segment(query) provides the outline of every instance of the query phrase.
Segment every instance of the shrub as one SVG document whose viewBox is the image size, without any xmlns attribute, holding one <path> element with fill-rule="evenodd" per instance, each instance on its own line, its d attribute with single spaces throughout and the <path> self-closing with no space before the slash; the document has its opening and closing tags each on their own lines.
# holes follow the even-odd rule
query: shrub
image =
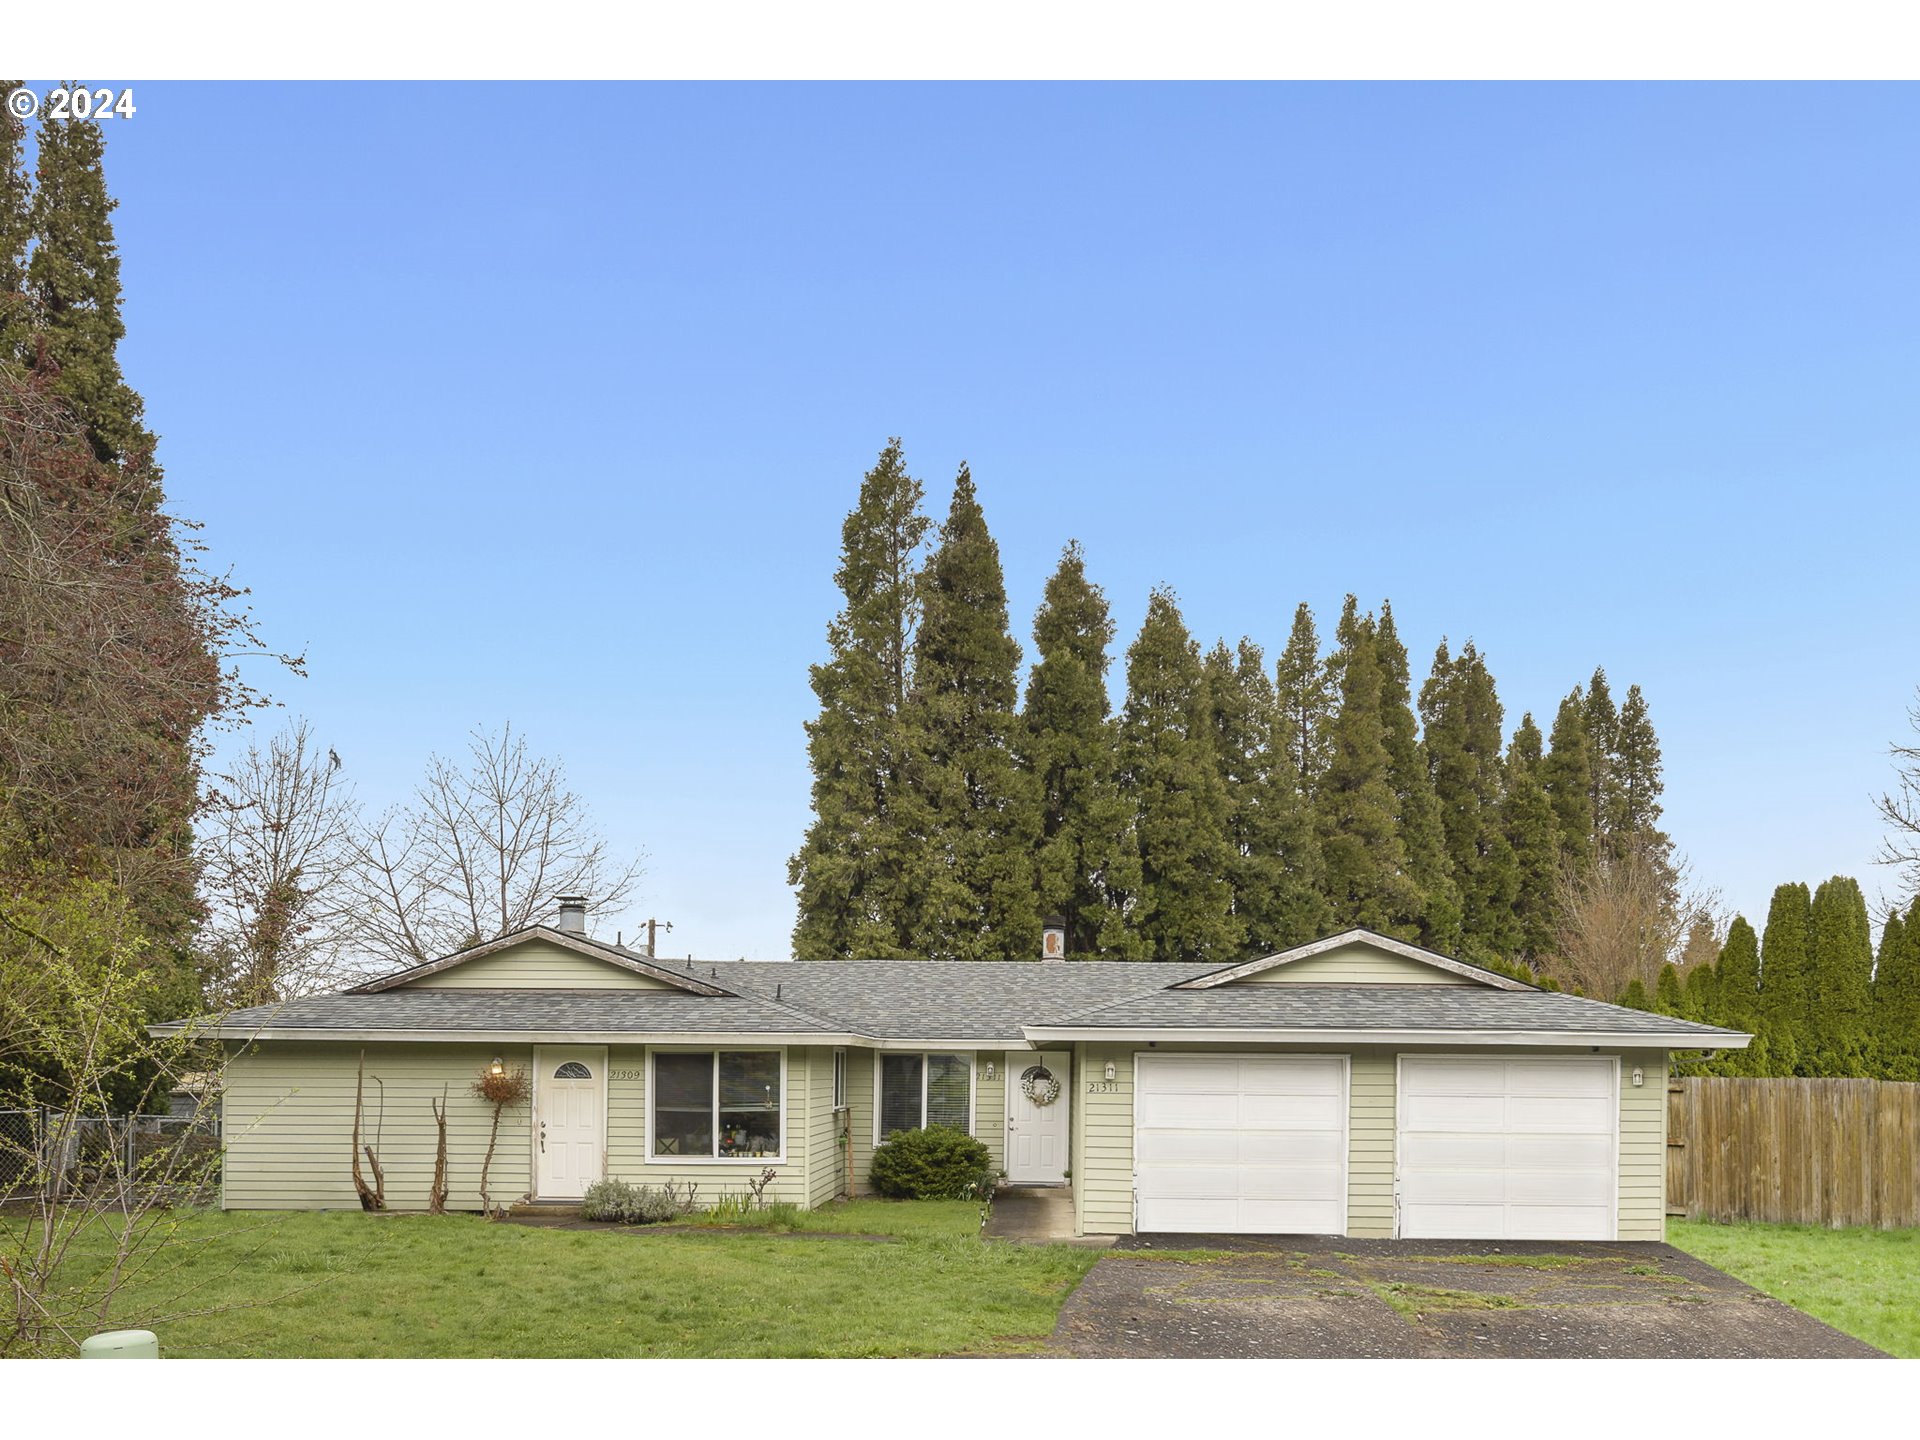
<svg viewBox="0 0 1920 1440">
<path fill-rule="evenodd" d="M 989 1153 L 984 1144 L 957 1128 L 931 1126 L 920 1129 L 893 1132 L 874 1151 L 870 1174 L 872 1185 L 880 1194 L 898 1198 L 935 1199 L 981 1198 L 991 1193 L 994 1178 Z"/>
<path fill-rule="evenodd" d="M 582 1197 L 582 1214 L 585 1219 L 628 1224 L 652 1224 L 674 1219 L 681 1211 L 675 1196 L 667 1191 L 647 1186 L 634 1186 L 622 1180 L 609 1178 L 593 1182 Z"/>
</svg>

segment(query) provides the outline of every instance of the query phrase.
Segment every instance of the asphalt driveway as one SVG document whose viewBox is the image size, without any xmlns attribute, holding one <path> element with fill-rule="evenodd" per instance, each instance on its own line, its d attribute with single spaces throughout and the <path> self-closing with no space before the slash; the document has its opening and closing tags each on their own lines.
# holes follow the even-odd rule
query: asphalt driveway
<svg viewBox="0 0 1920 1440">
<path fill-rule="evenodd" d="M 1125 1237 L 1090 1273 L 1064 1306 L 1050 1343 L 1056 1352 L 1091 1357 L 1284 1357 L 1833 1358 L 1878 1356 L 1882 1353 L 1665 1244 L 1384 1241 L 1310 1237 L 1143 1236 Z"/>
</svg>

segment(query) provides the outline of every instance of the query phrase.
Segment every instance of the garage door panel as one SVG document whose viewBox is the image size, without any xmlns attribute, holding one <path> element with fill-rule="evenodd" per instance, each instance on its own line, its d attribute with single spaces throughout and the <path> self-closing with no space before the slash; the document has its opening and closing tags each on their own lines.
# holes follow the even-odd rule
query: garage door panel
<svg viewBox="0 0 1920 1440">
<path fill-rule="evenodd" d="M 1170 1095 L 1148 1095 L 1138 1098 L 1137 1124 L 1155 1128 L 1235 1128 L 1239 1124 L 1240 1102 L 1234 1094 L 1211 1094 L 1181 1093 Z"/>
<path fill-rule="evenodd" d="M 1269 1093 L 1244 1095 L 1241 1100 L 1239 1113 L 1241 1127 L 1299 1129 L 1314 1128 L 1331 1131 L 1344 1130 L 1346 1122 L 1345 1108 L 1339 1095 Z"/>
<path fill-rule="evenodd" d="M 1271 1056 L 1142 1056 L 1137 1063 L 1135 1155 L 1136 1226 L 1143 1231 L 1246 1233 L 1344 1233 L 1346 1222 L 1346 1078 L 1344 1061 L 1331 1057 Z"/>
<path fill-rule="evenodd" d="M 1433 1095 L 1409 1093 L 1403 1108 L 1404 1124 L 1408 1129 L 1447 1132 L 1474 1132 L 1499 1133 L 1506 1129 L 1506 1101 L 1500 1096 Z"/>
<path fill-rule="evenodd" d="M 1410 1238 L 1611 1239 L 1615 1232 L 1617 1102 L 1613 1058 L 1583 1056 L 1500 1060 L 1404 1057 L 1400 1066 L 1397 1165 L 1399 1233 Z"/>
<path fill-rule="evenodd" d="M 1507 1103 L 1507 1129 L 1515 1131 L 1558 1133 L 1611 1133 L 1614 1116 L 1610 1098 L 1523 1095 L 1512 1097 Z"/>
</svg>

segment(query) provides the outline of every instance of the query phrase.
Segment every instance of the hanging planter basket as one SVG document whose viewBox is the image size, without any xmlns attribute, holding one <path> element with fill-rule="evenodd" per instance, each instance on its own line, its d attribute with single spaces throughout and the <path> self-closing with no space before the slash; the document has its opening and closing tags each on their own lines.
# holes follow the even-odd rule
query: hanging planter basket
<svg viewBox="0 0 1920 1440">
<path fill-rule="evenodd" d="M 1028 1100 L 1037 1107 L 1044 1107 L 1055 1102 L 1061 1093 L 1061 1083 L 1045 1066 L 1035 1065 L 1027 1068 L 1021 1076 L 1020 1085 L 1021 1090 Z"/>
</svg>

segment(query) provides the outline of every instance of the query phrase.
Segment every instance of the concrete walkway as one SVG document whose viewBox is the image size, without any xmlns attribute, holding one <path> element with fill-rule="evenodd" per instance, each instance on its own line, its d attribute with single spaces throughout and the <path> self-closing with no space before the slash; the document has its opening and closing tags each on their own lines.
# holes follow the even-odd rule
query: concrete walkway
<svg viewBox="0 0 1920 1440">
<path fill-rule="evenodd" d="M 1028 1244 L 1061 1243 L 1093 1248 L 1111 1247 L 1115 1236 L 1076 1237 L 1072 1189 L 1064 1186 L 1007 1187 L 996 1192 L 990 1217 L 984 1232 L 985 1238 Z"/>
</svg>

